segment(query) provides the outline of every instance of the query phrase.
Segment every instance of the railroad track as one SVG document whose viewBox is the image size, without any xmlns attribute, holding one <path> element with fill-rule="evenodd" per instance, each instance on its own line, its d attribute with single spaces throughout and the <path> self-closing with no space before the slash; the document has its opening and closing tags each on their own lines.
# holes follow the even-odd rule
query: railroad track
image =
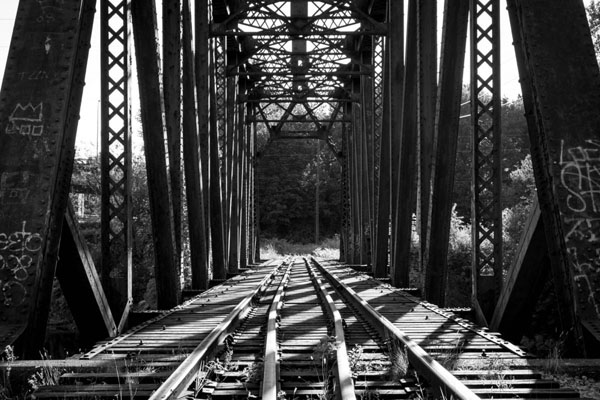
<svg viewBox="0 0 600 400">
<path fill-rule="evenodd" d="M 134 328 L 127 333 L 98 345 L 83 356 L 79 368 L 62 374 L 55 385 L 41 386 L 32 394 L 33 398 L 149 398 L 153 400 L 182 398 L 207 399 L 351 399 L 449 398 L 462 399 L 496 398 L 578 398 L 579 394 L 542 378 L 537 372 L 513 365 L 513 361 L 528 356 L 517 347 L 486 331 L 414 297 L 336 263 L 322 263 L 312 260 L 297 258 L 263 264 L 205 292 L 180 306 Z"/>
</svg>

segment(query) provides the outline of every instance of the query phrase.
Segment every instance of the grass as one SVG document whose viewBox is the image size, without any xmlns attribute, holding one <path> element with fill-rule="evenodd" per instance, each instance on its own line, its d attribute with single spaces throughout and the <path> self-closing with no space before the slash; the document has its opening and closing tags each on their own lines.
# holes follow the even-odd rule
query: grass
<svg viewBox="0 0 600 400">
<path fill-rule="evenodd" d="M 339 236 L 334 236 L 333 238 L 324 239 L 319 244 L 311 243 L 296 243 L 290 242 L 284 239 L 264 239 L 261 243 L 261 259 L 268 259 L 279 258 L 287 255 L 310 256 L 310 255 L 326 259 L 339 259 Z"/>
</svg>

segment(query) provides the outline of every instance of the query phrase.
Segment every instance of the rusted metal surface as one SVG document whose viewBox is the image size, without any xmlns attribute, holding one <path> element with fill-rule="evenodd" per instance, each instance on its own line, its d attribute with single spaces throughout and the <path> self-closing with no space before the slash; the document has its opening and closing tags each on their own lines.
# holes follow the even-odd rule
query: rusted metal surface
<svg viewBox="0 0 600 400">
<path fill-rule="evenodd" d="M 26 326 L 28 328 L 22 340 L 22 351 L 29 356 L 34 356 L 43 344 L 64 213 L 66 209 L 74 154 L 74 144 L 94 11 L 94 1 L 65 1 L 58 3 L 20 2 L 0 98 L 0 322 L 4 327 L 0 341 L 3 345 L 12 344 Z"/>
</svg>

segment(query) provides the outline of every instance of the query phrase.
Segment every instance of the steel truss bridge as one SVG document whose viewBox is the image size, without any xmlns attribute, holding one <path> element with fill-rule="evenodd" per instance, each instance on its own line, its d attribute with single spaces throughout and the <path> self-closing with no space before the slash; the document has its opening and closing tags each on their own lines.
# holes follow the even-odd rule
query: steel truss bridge
<svg viewBox="0 0 600 400">
<path fill-rule="evenodd" d="M 419 235 L 418 263 L 425 276 L 422 294 L 426 301 L 444 307 L 452 201 L 465 54 L 470 57 L 470 119 L 472 126 L 472 305 L 474 321 L 515 341 L 529 322 L 545 281 L 552 280 L 561 324 L 575 353 L 594 357 L 600 335 L 600 77 L 583 1 L 507 0 L 538 197 L 508 276 L 502 273 L 500 39 L 499 0 L 447 0 L 440 14 L 436 1 L 398 0 L 211 0 L 164 0 L 157 11 L 154 0 L 22 0 L 19 5 L 0 97 L 0 346 L 14 345 L 23 357 L 35 358 L 44 341 L 54 278 L 58 278 L 82 337 L 91 343 L 112 336 L 118 343 L 137 317 L 132 312 L 132 246 L 132 76 L 137 76 L 153 233 L 158 308 L 164 311 L 180 305 L 185 294 L 179 283 L 183 243 L 190 242 L 192 287 L 199 299 L 215 285 L 260 271 L 284 281 L 286 272 L 268 272 L 259 263 L 257 166 L 260 162 L 257 131 L 268 131 L 267 147 L 280 140 L 315 139 L 329 147 L 341 165 L 343 208 L 340 262 L 361 268 L 397 288 L 409 286 L 411 229 L 415 213 Z M 101 100 L 102 261 L 97 272 L 68 202 L 76 134 L 95 12 L 100 12 L 101 50 Z M 441 45 L 437 37 L 438 19 L 442 21 Z M 424 372 L 435 385 L 448 387 Z"/>
</svg>

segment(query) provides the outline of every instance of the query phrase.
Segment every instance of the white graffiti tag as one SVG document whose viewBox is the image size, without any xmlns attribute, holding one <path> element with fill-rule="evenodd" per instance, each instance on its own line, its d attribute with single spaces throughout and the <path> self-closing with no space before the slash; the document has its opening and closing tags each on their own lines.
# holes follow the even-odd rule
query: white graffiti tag
<svg viewBox="0 0 600 400">
<path fill-rule="evenodd" d="M 594 290 L 593 277 L 597 269 L 600 265 L 600 249 L 596 249 L 596 257 L 589 259 L 580 259 L 577 248 L 573 247 L 569 248 L 569 252 L 574 262 L 574 279 L 580 290 L 580 293 L 587 297 L 586 299 L 590 305 L 594 308 L 596 315 L 600 316 L 600 304 L 598 304 L 594 295 Z"/>
<path fill-rule="evenodd" d="M 42 136 L 44 129 L 43 116 L 43 103 L 40 103 L 34 106 L 32 103 L 28 103 L 24 106 L 18 102 L 15 108 L 9 117 L 9 123 L 6 128 L 6 134 L 12 135 L 13 134 L 19 134 L 25 136 Z"/>
<path fill-rule="evenodd" d="M 27 292 L 23 283 L 25 282 L 30 274 L 37 253 L 42 247 L 42 239 L 39 233 L 26 232 L 26 221 L 23 221 L 22 228 L 18 231 L 9 234 L 0 232 L 0 295 L 3 299 L 3 303 L 7 306 L 15 306 L 23 303 Z"/>
<path fill-rule="evenodd" d="M 600 141 L 594 140 L 585 140 L 586 145 L 564 149 L 564 140 L 561 144 L 560 164 L 561 168 L 561 184 L 569 193 L 567 196 L 567 205 L 571 211 L 578 212 L 592 211 L 596 212 L 600 211 Z"/>
</svg>

